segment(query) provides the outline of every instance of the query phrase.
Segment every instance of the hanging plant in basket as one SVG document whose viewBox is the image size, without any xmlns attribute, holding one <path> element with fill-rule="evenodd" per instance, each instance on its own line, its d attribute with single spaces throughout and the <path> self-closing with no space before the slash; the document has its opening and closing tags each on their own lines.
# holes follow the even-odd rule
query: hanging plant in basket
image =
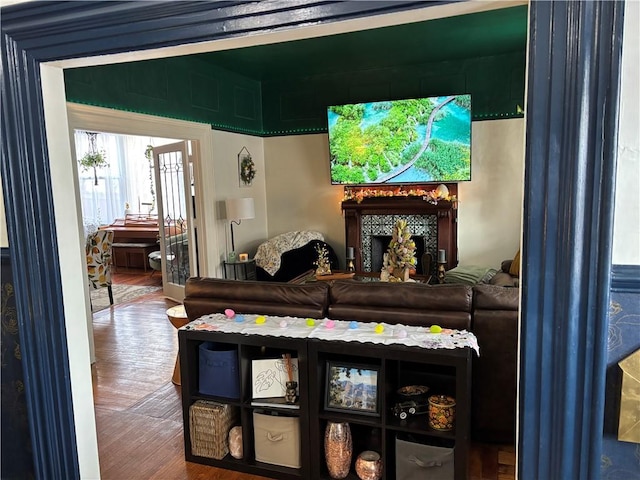
<svg viewBox="0 0 640 480">
<path fill-rule="evenodd" d="M 239 167 L 239 174 L 241 182 L 241 186 L 247 186 L 251 185 L 254 178 L 256 174 L 256 170 L 255 165 L 249 152 L 244 146 L 238 155 Z"/>
<path fill-rule="evenodd" d="M 97 169 L 106 167 L 109 165 L 106 159 L 106 155 L 104 150 L 98 150 L 97 145 L 97 137 L 98 133 L 92 132 L 84 132 L 87 134 L 89 141 L 89 151 L 81 158 L 77 161 L 82 166 L 82 171 L 88 171 L 89 169 L 93 169 L 94 175 L 94 185 L 98 185 Z"/>
</svg>

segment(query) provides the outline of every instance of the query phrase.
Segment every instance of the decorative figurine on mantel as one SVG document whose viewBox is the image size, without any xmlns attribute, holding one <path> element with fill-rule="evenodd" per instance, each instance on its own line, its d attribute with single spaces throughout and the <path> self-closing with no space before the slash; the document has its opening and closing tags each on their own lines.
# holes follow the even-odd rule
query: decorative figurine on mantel
<svg viewBox="0 0 640 480">
<path fill-rule="evenodd" d="M 383 267 L 380 277 L 382 281 L 396 282 L 411 281 L 409 277 L 410 270 L 415 269 L 417 262 L 415 256 L 415 243 L 411 237 L 406 220 L 399 219 L 394 226 L 390 243 L 386 253 L 384 254 Z"/>
<path fill-rule="evenodd" d="M 318 255 L 318 259 L 314 263 L 317 267 L 316 271 L 316 275 L 331 275 L 331 267 L 329 257 L 329 253 L 325 246 L 316 245 L 316 251 Z"/>
</svg>

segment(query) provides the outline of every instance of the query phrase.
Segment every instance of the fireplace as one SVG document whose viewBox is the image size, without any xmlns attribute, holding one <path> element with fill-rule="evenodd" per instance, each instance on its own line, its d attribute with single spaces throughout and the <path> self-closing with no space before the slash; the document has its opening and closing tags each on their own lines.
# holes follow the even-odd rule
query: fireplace
<svg viewBox="0 0 640 480">
<path fill-rule="evenodd" d="M 368 262 L 366 260 L 363 262 L 365 265 L 369 264 L 370 266 L 369 271 L 375 272 L 380 271 L 383 265 L 383 257 L 392 238 L 392 235 L 375 235 L 371 237 L 371 247 Z"/>
<path fill-rule="evenodd" d="M 423 273 L 420 261 L 423 252 L 429 252 L 432 256 L 432 271 L 427 273 L 435 274 L 436 262 L 438 250 L 445 250 L 448 262 L 445 268 L 449 269 L 457 266 L 457 211 L 452 203 L 443 201 L 434 206 L 419 197 L 379 197 L 364 199 L 359 203 L 354 200 L 342 201 L 345 223 L 346 245 L 355 247 L 355 267 L 357 271 L 373 272 L 381 270 L 384 256 L 391 238 L 392 229 L 398 219 L 406 220 L 416 246 L 417 273 Z"/>
<path fill-rule="evenodd" d="M 369 235 L 370 241 L 370 248 L 362 248 L 364 271 L 378 272 L 381 271 L 383 264 L 383 257 L 386 252 L 392 237 L 391 235 Z M 413 234 L 412 238 L 416 245 L 415 256 L 417 261 L 416 270 L 416 274 L 425 274 L 422 270 L 421 258 L 425 251 L 431 253 L 432 258 L 436 258 L 437 253 L 437 237 L 428 233 L 427 235 L 419 235 Z M 432 264 L 431 271 L 426 273 L 426 275 L 435 274 L 435 270 L 436 265 Z"/>
<path fill-rule="evenodd" d="M 393 236 L 389 235 L 373 235 L 371 238 L 370 261 L 370 270 L 366 271 L 376 272 L 381 271 L 383 264 L 383 257 Z M 434 264 L 431 265 L 431 271 L 426 273 L 422 270 L 421 259 L 426 247 L 426 251 L 432 254 L 432 258 L 436 258 L 433 253 L 435 246 L 430 247 L 429 237 L 416 235 L 411 235 L 416 245 L 415 256 L 417 261 L 416 270 L 417 274 L 433 275 L 437 272 Z M 368 261 L 365 257 L 364 265 L 368 265 Z"/>
</svg>

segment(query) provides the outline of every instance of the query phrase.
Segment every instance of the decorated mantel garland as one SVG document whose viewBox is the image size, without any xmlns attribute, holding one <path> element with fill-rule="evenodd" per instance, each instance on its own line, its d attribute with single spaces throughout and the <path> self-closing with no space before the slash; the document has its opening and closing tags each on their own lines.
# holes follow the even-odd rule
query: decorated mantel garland
<svg viewBox="0 0 640 480">
<path fill-rule="evenodd" d="M 441 184 L 431 190 L 427 190 L 419 187 L 407 189 L 400 187 L 391 189 L 387 188 L 372 188 L 350 187 L 345 187 L 343 201 L 354 200 L 359 204 L 366 198 L 393 197 L 422 197 L 423 200 L 431 204 L 436 205 L 441 201 L 451 202 L 455 208 L 458 201 L 456 195 L 451 195 L 448 188 L 445 184 Z"/>
</svg>

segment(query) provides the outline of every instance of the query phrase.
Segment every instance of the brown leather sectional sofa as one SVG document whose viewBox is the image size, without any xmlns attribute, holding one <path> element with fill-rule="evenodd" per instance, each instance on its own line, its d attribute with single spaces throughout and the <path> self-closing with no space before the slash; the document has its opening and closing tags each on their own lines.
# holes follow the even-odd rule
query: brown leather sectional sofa
<svg viewBox="0 0 640 480">
<path fill-rule="evenodd" d="M 472 368 L 472 437 L 479 442 L 515 443 L 518 313 L 518 289 L 491 285 L 429 285 L 416 283 L 398 284 L 345 280 L 299 284 L 272 282 L 240 281 L 193 277 L 187 280 L 184 303 L 189 320 L 194 320 L 205 314 L 222 312 L 227 308 L 243 313 L 324 318 L 430 326 L 434 323 L 446 328 L 471 330 L 478 339 L 481 357 L 474 357 Z"/>
</svg>

